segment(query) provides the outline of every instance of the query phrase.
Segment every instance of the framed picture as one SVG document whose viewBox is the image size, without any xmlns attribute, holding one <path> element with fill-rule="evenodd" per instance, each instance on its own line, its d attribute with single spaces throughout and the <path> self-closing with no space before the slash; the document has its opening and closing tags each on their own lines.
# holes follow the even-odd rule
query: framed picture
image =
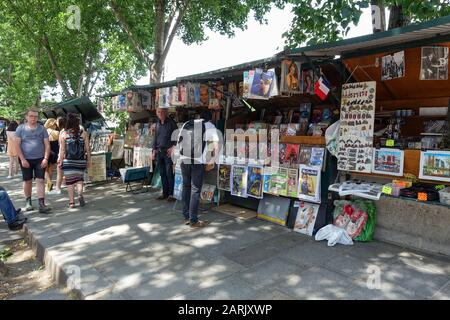
<svg viewBox="0 0 450 320">
<path fill-rule="evenodd" d="M 388 175 L 399 176 L 403 176 L 404 155 L 404 151 L 397 149 L 380 148 L 382 149 L 373 149 L 373 163 L 372 172 L 375 173 Z"/>
<path fill-rule="evenodd" d="M 448 80 L 448 58 L 449 48 L 442 46 L 436 46 L 432 47 L 421 47 L 421 63 L 420 80 Z"/>
<path fill-rule="evenodd" d="M 419 178 L 426 180 L 432 180 L 444 182 L 450 182 L 450 151 L 444 151 L 434 150 L 432 151 L 422 151 L 420 159 L 420 167 Z"/>
<path fill-rule="evenodd" d="M 381 80 L 389 80 L 405 76 L 405 64 L 404 51 L 400 51 L 390 55 L 383 56 L 381 60 Z"/>
</svg>

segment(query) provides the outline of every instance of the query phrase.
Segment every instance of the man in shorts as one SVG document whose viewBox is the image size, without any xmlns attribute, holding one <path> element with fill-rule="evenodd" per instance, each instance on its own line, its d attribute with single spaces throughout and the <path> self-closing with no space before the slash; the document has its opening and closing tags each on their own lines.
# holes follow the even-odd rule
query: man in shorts
<svg viewBox="0 0 450 320">
<path fill-rule="evenodd" d="M 45 205 L 45 187 L 44 178 L 50 152 L 50 148 L 49 137 L 46 129 L 38 123 L 38 119 L 39 113 L 37 109 L 30 109 L 26 115 L 27 122 L 19 126 L 16 130 L 16 147 L 22 171 L 24 194 L 26 198 L 26 211 L 34 210 L 31 199 L 32 189 L 32 180 L 36 178 L 36 186 L 39 203 L 39 213 L 49 213 L 52 209 Z"/>
</svg>

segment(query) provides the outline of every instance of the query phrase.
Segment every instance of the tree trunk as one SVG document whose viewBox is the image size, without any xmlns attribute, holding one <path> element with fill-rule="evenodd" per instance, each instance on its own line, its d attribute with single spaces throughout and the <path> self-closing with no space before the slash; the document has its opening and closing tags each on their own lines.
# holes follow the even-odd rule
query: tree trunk
<svg viewBox="0 0 450 320">
<path fill-rule="evenodd" d="M 164 62 L 161 59 L 163 54 L 164 48 L 164 42 L 165 12 L 166 0 L 155 0 L 155 13 L 156 17 L 155 36 L 155 43 L 154 62 L 150 71 L 150 78 L 152 83 L 154 82 L 159 83 L 161 80 L 163 66 Z"/>
<path fill-rule="evenodd" d="M 392 29 L 405 26 L 409 24 L 410 22 L 410 18 L 404 14 L 403 10 L 402 5 L 395 5 L 397 6 L 392 6 L 390 9 L 389 23 L 388 28 L 389 30 Z"/>
<path fill-rule="evenodd" d="M 386 24 L 385 7 L 383 3 L 379 0 L 371 0 L 372 12 L 372 23 L 373 33 L 385 31 L 386 29 Z M 379 8 L 374 8 L 374 6 L 376 6 Z"/>
</svg>

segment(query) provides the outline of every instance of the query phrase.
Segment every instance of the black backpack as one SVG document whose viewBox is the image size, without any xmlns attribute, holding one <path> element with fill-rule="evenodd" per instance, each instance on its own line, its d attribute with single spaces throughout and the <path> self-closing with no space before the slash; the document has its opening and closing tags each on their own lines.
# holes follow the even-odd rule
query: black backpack
<svg viewBox="0 0 450 320">
<path fill-rule="evenodd" d="M 198 121 L 190 120 L 183 124 L 179 134 L 178 143 L 181 144 L 180 154 L 188 158 L 193 159 L 201 157 L 205 149 L 206 143 L 203 138 L 206 130 L 204 120 Z M 198 132 L 194 136 L 194 130 L 200 128 L 201 128 L 201 136 Z M 188 140 L 186 144 L 182 142 L 185 138 Z"/>
<path fill-rule="evenodd" d="M 85 158 L 85 144 L 84 140 L 79 133 L 78 134 L 74 136 L 69 139 L 66 139 L 66 153 L 65 158 L 69 160 L 84 160 Z"/>
</svg>

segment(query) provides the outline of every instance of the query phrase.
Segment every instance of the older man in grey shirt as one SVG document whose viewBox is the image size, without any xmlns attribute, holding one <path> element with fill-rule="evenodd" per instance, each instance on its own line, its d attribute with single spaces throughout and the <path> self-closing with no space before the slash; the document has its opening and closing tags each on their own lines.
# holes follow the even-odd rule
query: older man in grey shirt
<svg viewBox="0 0 450 320">
<path fill-rule="evenodd" d="M 15 132 L 16 140 L 16 147 L 22 171 L 24 194 L 26 198 L 26 211 L 30 211 L 34 209 L 32 205 L 31 195 L 32 193 L 32 179 L 36 179 L 37 194 L 39 202 L 39 213 L 48 213 L 51 209 L 45 205 L 45 189 L 44 178 L 50 152 L 49 136 L 45 128 L 37 122 L 39 113 L 37 109 L 30 109 L 26 116 L 27 122 L 19 126 Z"/>
</svg>

